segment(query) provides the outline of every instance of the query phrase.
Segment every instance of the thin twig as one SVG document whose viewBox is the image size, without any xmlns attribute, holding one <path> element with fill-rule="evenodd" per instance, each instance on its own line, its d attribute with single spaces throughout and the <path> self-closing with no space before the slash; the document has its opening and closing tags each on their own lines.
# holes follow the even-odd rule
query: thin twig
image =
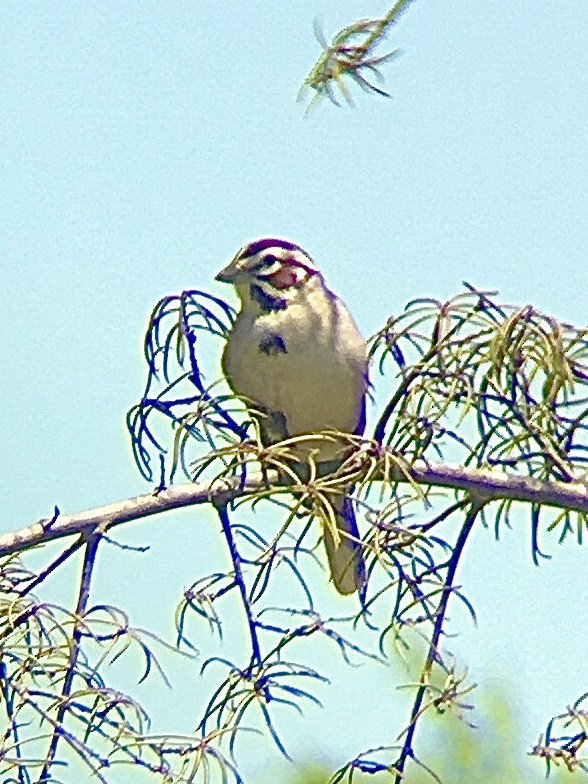
<svg viewBox="0 0 588 784">
<path fill-rule="evenodd" d="M 438 647 L 444 624 L 448 604 L 453 591 L 453 584 L 457 568 L 466 543 L 477 516 L 483 506 L 483 502 L 473 501 L 458 537 L 450 559 L 442 595 L 436 615 L 427 655 L 422 671 L 419 686 L 413 704 L 409 723 L 407 726 L 406 735 L 400 755 L 394 766 L 395 774 L 395 784 L 401 784 L 404 777 L 404 770 L 407 760 L 414 755 L 413 745 L 413 738 L 421 711 L 423 700 L 429 686 L 429 681 L 434 663 L 438 660 Z"/>
<path fill-rule="evenodd" d="M 244 578 L 241 559 L 235 540 L 226 504 L 214 504 L 220 519 L 223 531 L 228 547 L 234 570 L 235 580 L 240 592 L 243 606 L 246 615 L 252 646 L 252 655 L 246 678 L 250 676 L 256 668 L 261 668 L 263 663 L 257 631 L 258 623 L 254 615 Z"/>
<path fill-rule="evenodd" d="M 51 769 L 56 755 L 58 743 L 62 733 L 62 727 L 76 675 L 82 635 L 82 626 L 84 617 L 86 613 L 89 599 L 92 574 L 99 542 L 101 538 L 101 533 L 94 533 L 88 538 L 80 583 L 80 587 L 76 609 L 76 621 L 73 631 L 69 665 L 64 681 L 61 701 L 57 713 L 54 730 L 48 752 L 39 779 L 39 784 L 45 784 L 50 781 Z"/>
</svg>

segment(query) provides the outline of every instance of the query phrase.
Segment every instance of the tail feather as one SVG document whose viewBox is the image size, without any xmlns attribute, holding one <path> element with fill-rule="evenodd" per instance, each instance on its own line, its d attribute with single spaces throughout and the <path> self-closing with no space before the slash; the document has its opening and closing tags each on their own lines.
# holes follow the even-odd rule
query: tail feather
<svg viewBox="0 0 588 784">
<path fill-rule="evenodd" d="M 337 526 L 341 534 L 339 543 L 336 542 L 331 531 L 325 525 L 324 536 L 324 541 L 333 582 L 338 592 L 345 595 L 354 593 L 364 585 L 366 578 L 365 563 L 361 551 L 361 547 L 358 543 L 359 534 L 352 502 L 350 498 L 344 497 L 336 501 L 333 505 Z"/>
</svg>

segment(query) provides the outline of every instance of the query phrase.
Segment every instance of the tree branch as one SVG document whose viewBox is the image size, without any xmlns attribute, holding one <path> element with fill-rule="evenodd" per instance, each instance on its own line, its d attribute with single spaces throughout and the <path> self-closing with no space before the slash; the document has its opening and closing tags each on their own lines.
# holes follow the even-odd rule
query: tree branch
<svg viewBox="0 0 588 784">
<path fill-rule="evenodd" d="M 453 549 L 440 603 L 438 607 L 426 658 L 422 671 L 419 685 L 413 704 L 409 723 L 406 731 L 406 735 L 400 755 L 394 767 L 395 779 L 395 784 L 402 784 L 406 763 L 409 758 L 415 758 L 413 745 L 413 741 L 418 719 L 421 713 L 423 702 L 430 684 L 430 679 L 434 664 L 439 660 L 438 646 L 443 630 L 448 604 L 453 591 L 455 575 L 467 540 L 471 532 L 477 516 L 482 508 L 483 502 L 474 501 L 472 504 Z"/>
<path fill-rule="evenodd" d="M 40 520 L 28 527 L 0 536 L 0 557 L 49 541 L 94 530 L 105 531 L 118 525 L 176 509 L 214 501 L 216 505 L 227 503 L 234 499 L 267 488 L 268 476 L 252 473 L 248 478 L 218 479 L 208 482 L 182 484 L 168 489 L 119 501 L 79 513 L 63 515 L 57 510 L 54 517 Z M 588 483 L 545 482 L 524 476 L 512 475 L 486 469 L 470 469 L 462 467 L 416 461 L 414 465 L 401 470 L 398 466 L 393 466 L 388 478 L 396 481 L 465 491 L 473 498 L 481 501 L 508 500 L 537 503 L 588 514 Z"/>
<path fill-rule="evenodd" d="M 39 784 L 48 784 L 52 778 L 51 769 L 55 762 L 59 740 L 63 733 L 65 716 L 70 709 L 70 700 L 76 676 L 81 647 L 82 629 L 90 595 L 90 587 L 98 546 L 101 538 L 99 534 L 90 534 L 87 542 L 76 610 L 68 668 L 64 680 L 60 703 L 55 721 L 54 729 L 47 755 L 39 779 Z M 82 754 L 83 759 L 87 758 Z"/>
</svg>

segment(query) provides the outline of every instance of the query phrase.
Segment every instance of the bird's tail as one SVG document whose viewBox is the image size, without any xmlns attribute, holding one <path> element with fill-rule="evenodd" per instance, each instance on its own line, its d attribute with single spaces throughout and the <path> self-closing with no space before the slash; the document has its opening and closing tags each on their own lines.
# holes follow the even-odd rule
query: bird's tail
<svg viewBox="0 0 588 784">
<path fill-rule="evenodd" d="M 325 525 L 324 534 L 324 540 L 333 582 L 338 592 L 345 595 L 354 593 L 364 585 L 366 578 L 365 563 L 361 551 L 361 546 L 358 542 L 359 534 L 352 502 L 348 496 L 340 496 L 332 501 L 337 527 L 340 533 L 340 541 L 337 543 L 328 525 Z"/>
</svg>

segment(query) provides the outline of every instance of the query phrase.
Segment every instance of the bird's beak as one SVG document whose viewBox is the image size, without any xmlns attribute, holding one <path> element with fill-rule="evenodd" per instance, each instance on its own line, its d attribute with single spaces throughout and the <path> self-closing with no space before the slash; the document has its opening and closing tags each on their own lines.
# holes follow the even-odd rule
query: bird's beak
<svg viewBox="0 0 588 784">
<path fill-rule="evenodd" d="M 215 276 L 215 280 L 226 283 L 234 283 L 240 271 L 235 267 L 234 261 L 232 261 L 226 266 Z"/>
</svg>

